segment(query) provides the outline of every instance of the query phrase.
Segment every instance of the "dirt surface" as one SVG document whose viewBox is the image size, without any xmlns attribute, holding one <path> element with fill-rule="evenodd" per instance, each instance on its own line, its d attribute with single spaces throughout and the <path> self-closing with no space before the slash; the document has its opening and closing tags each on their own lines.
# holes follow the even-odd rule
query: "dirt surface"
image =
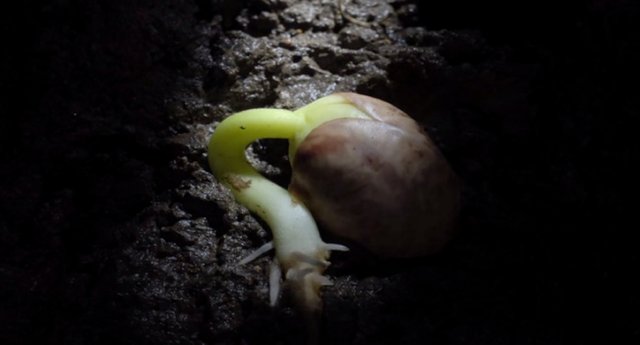
<svg viewBox="0 0 640 345">
<path fill-rule="evenodd" d="M 638 113 L 638 100 L 626 86 L 636 68 L 634 28 L 639 8 L 632 0 L 575 2 L 561 8 L 530 0 L 517 7 L 509 2 L 421 2 L 406 0 L 250 0 L 94 1 L 50 0 L 23 5 L 17 12 L 5 14 L 2 36 L 8 53 L 0 57 L 3 124 L 0 133 L 0 344 L 301 344 L 305 330 L 286 295 L 276 308 L 268 307 L 267 258 L 240 268 L 234 264 L 270 238 L 269 229 L 232 198 L 214 179 L 206 164 L 206 142 L 218 122 L 234 112 L 255 107 L 295 108 L 335 91 L 353 91 L 381 98 L 408 112 L 426 128 L 464 182 L 464 203 L 457 237 L 440 255 L 414 260 L 384 261 L 356 252 L 335 254 L 328 273 L 336 285 L 325 290 L 321 344 L 632 344 L 640 340 L 638 283 L 630 277 L 639 263 L 635 236 L 627 225 L 632 129 L 625 121 Z M 251 156 L 266 175 L 286 187 L 290 175 L 284 142 L 264 140 L 252 146 Z"/>
</svg>

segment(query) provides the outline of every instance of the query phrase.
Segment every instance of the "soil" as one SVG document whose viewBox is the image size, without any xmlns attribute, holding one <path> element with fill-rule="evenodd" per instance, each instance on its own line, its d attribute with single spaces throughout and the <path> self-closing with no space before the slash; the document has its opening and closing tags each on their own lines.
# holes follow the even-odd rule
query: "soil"
<svg viewBox="0 0 640 345">
<path fill-rule="evenodd" d="M 638 266 L 637 236 L 629 225 L 633 127 L 627 123 L 640 109 L 632 82 L 640 50 L 634 34 L 640 8 L 634 1 L 573 1 L 560 7 L 551 1 L 506 2 L 379 0 L 242 0 L 103 1 L 40 0 L 3 13 L 3 52 L 0 61 L 3 124 L 0 128 L 0 344 L 298 344 L 305 339 L 305 328 L 286 293 L 277 308 L 268 307 L 268 257 L 239 268 L 235 263 L 271 238 L 268 227 L 236 202 L 208 171 L 206 144 L 217 123 L 234 112 L 257 107 L 296 108 L 333 92 L 352 91 L 380 98 L 407 112 L 424 126 L 464 182 L 463 204 L 457 237 L 439 255 L 411 260 L 383 260 L 357 252 L 334 254 L 328 274 L 336 285 L 325 289 L 320 344 L 631 344 L 640 342 L 640 319 L 625 315 L 638 312 L 640 286 L 632 277 Z M 270 178 L 286 187 L 290 174 L 285 142 L 264 139 L 250 147 L 254 163 Z"/>
</svg>

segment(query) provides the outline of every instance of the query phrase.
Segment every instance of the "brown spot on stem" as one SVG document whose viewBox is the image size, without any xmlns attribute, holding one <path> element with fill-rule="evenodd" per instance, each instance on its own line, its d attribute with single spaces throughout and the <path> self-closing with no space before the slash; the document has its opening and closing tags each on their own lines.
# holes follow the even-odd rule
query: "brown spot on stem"
<svg viewBox="0 0 640 345">
<path fill-rule="evenodd" d="M 233 188 L 239 191 L 250 187 L 251 183 L 251 180 L 242 177 L 236 174 L 227 174 L 224 176 L 224 180 Z"/>
</svg>

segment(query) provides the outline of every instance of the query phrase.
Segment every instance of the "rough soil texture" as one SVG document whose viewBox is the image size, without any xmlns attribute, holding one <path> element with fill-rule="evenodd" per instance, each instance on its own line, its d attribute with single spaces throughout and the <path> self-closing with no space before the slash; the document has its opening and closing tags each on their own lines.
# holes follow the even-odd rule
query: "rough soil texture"
<svg viewBox="0 0 640 345">
<path fill-rule="evenodd" d="M 635 238 L 626 222 L 632 130 L 625 120 L 638 113 L 638 100 L 627 87 L 637 63 L 635 31 L 639 8 L 632 0 L 575 2 L 560 8 L 531 0 L 518 6 L 505 2 L 421 2 L 406 0 L 268 0 L 76 1 L 52 0 L 32 3 L 6 15 L 2 35 L 7 53 L 0 57 L 3 124 L 0 133 L 0 344 L 301 344 L 305 330 L 286 295 L 277 308 L 267 306 L 267 258 L 240 268 L 234 263 L 270 238 L 269 229 L 240 205 L 214 180 L 206 164 L 206 143 L 216 124 L 233 112 L 256 107 L 295 108 L 335 91 L 353 91 L 384 99 L 409 113 L 425 127 L 465 183 L 464 202 L 458 235 L 440 255 L 415 260 L 383 261 L 357 253 L 334 254 L 329 274 L 336 285 L 325 290 L 321 344 L 620 344 L 640 341 L 638 283 L 631 278 L 640 263 Z M 266 175 L 286 187 L 289 176 L 285 142 L 263 140 L 250 149 L 255 162 Z"/>
</svg>

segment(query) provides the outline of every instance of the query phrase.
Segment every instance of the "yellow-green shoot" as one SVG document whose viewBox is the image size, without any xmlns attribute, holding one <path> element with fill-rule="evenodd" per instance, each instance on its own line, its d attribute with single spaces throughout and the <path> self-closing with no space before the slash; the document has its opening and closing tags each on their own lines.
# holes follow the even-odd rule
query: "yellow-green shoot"
<svg viewBox="0 0 640 345">
<path fill-rule="evenodd" d="M 344 245 L 324 243 L 319 234 L 317 225 L 308 209 L 285 189 L 262 176 L 246 159 L 246 148 L 257 139 L 266 138 L 285 139 L 289 140 L 289 157 L 292 164 L 297 149 L 300 144 L 313 129 L 326 122 L 340 118 L 370 118 L 338 93 L 318 100 L 294 111 L 262 108 L 243 111 L 230 116 L 218 125 L 209 143 L 209 164 L 216 178 L 231 190 L 237 201 L 262 218 L 272 230 L 273 241 L 263 245 L 239 263 L 246 264 L 273 248 L 275 252 L 275 258 L 272 262 L 270 270 L 270 304 L 275 305 L 279 294 L 282 272 L 290 284 L 300 306 L 307 311 L 316 312 L 321 309 L 320 288 L 332 283 L 322 275 L 329 264 L 328 259 L 330 250 L 348 250 Z"/>
</svg>

